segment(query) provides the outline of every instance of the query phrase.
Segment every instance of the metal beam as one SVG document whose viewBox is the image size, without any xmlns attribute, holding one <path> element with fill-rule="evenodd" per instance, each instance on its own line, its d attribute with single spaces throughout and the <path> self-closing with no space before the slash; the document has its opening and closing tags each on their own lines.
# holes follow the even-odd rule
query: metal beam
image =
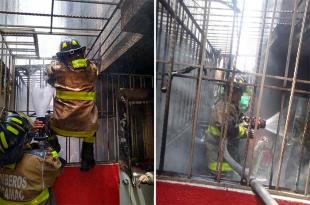
<svg viewBox="0 0 310 205">
<path fill-rule="evenodd" d="M 28 25 L 21 25 L 5 24 L 0 24 L 0 27 L 11 28 L 26 28 L 31 29 L 35 28 L 46 29 L 50 29 L 50 26 L 44 26 Z M 52 28 L 57 30 L 59 29 L 60 30 L 77 30 L 94 31 L 101 31 L 101 29 L 91 28 L 81 28 L 65 27 L 57 27 L 53 26 Z"/>
<path fill-rule="evenodd" d="M 38 13 L 24 12 L 20 12 L 8 11 L 0 10 L 0 14 L 15 15 L 21 15 L 32 16 L 36 16 L 51 17 L 51 14 Z M 87 16 L 83 16 L 67 15 L 55 14 L 52 16 L 60 18 L 67 18 L 84 19 L 101 20 L 107 20 L 107 18 L 105 17 L 101 17 Z"/>
<path fill-rule="evenodd" d="M 52 28 L 53 30 L 52 26 L 53 28 L 53 22 L 54 8 L 54 0 L 52 0 L 51 11 L 51 18 L 50 29 L 50 33 L 52 33 Z"/>
<path fill-rule="evenodd" d="M 0 41 L 0 43 L 5 43 L 9 45 L 34 45 L 34 43 L 32 42 L 25 42 L 11 41 Z"/>
<path fill-rule="evenodd" d="M 24 33 L 24 35 L 28 35 L 28 36 L 32 37 L 33 34 L 44 35 L 55 35 L 72 36 L 85 36 L 94 37 L 98 35 L 94 33 L 89 33 L 73 32 L 55 32 L 49 33 L 51 32 L 37 31 L 29 31 L 31 32 Z M 2 33 L 3 35 L 8 36 L 17 36 L 19 35 L 14 35 L 14 33 L 10 33 L 7 35 L 6 33 Z"/>
<path fill-rule="evenodd" d="M 95 1 L 79 0 L 56 0 L 54 1 L 65 2 L 73 2 L 84 3 L 95 4 L 110 5 L 117 5 L 118 3 L 111 2 L 101 1 Z"/>
</svg>

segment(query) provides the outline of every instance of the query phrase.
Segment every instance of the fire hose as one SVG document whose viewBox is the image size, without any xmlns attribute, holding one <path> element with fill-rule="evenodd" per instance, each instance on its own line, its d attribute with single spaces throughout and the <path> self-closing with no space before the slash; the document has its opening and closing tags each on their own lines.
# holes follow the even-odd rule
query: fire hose
<svg viewBox="0 0 310 205">
<path fill-rule="evenodd" d="M 250 177 L 250 183 L 249 183 L 254 192 L 255 193 L 259 196 L 266 205 L 278 205 L 278 203 L 272 198 L 270 194 L 265 188 L 256 178 L 252 177 L 251 179 Z M 241 177 L 242 173 L 242 169 L 241 165 L 232 158 L 227 148 L 227 141 L 225 141 L 224 144 L 224 159 L 225 159 L 227 163 L 229 163 L 233 170 L 234 169 Z M 247 169 L 245 172 L 245 176 L 248 177 L 249 173 Z"/>
</svg>

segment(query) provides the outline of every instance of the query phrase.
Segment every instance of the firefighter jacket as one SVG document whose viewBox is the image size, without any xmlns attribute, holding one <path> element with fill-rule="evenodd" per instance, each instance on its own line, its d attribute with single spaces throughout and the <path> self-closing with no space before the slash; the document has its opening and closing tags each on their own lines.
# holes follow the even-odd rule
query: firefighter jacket
<svg viewBox="0 0 310 205">
<path fill-rule="evenodd" d="M 52 187 L 55 180 L 61 173 L 61 163 L 56 153 L 49 150 L 39 149 L 35 149 L 31 150 L 27 150 L 20 161 L 16 163 L 15 167 L 0 167 L 0 205 L 7 205 L 42 204 L 46 202 L 49 197 L 49 193 L 48 188 Z"/>
<path fill-rule="evenodd" d="M 208 128 L 205 130 L 206 142 L 207 166 L 210 171 L 215 172 L 217 164 L 218 150 L 219 145 L 221 136 L 221 126 L 224 125 L 226 117 L 228 121 L 227 135 L 228 143 L 228 150 L 232 156 L 235 160 L 240 161 L 235 158 L 239 158 L 238 153 L 239 152 L 238 147 L 238 143 L 239 139 L 246 137 L 246 128 L 243 127 L 240 119 L 241 113 L 239 110 L 238 105 L 235 105 L 232 103 L 228 105 L 228 111 L 226 115 L 225 110 L 225 103 L 224 99 L 220 99 L 213 107 L 210 116 Z M 221 168 L 222 172 L 228 172 L 233 170 L 227 162 L 223 161 Z"/>
<path fill-rule="evenodd" d="M 98 127 L 98 111 L 95 102 L 95 86 L 97 74 L 97 70 L 96 65 L 85 59 L 80 59 L 71 62 L 53 61 L 48 69 L 48 82 L 56 88 L 56 95 L 54 98 L 54 111 L 50 123 L 51 128 L 56 134 L 67 137 L 93 137 Z M 79 60 L 86 60 L 86 66 L 77 68 L 73 68 L 75 64 L 79 65 Z"/>
</svg>

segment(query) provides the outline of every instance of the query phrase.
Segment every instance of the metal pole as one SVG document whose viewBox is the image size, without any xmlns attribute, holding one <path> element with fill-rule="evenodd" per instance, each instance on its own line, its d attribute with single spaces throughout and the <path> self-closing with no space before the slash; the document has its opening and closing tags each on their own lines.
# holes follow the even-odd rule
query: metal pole
<svg viewBox="0 0 310 205">
<path fill-rule="evenodd" d="M 22 12 L 18 12 L 10 11 L 0 10 L 0 14 L 15 15 L 35 16 L 37 16 L 51 17 L 51 15 L 49 14 L 40 13 Z M 52 16 L 62 18 L 84 19 L 101 20 L 108 20 L 108 18 L 103 17 L 87 16 L 83 16 L 65 15 L 55 14 Z"/>
<path fill-rule="evenodd" d="M 227 95 L 225 96 L 226 100 L 225 107 L 225 112 L 223 112 L 226 114 L 224 123 L 221 127 L 221 136 L 218 149 L 218 157 L 216 169 L 216 181 L 220 183 L 221 173 L 222 170 L 221 170 L 224 154 L 224 143 L 226 139 L 227 135 L 228 127 L 228 114 L 227 114 L 229 111 L 232 98 L 233 88 L 233 83 L 235 76 L 236 73 L 234 72 L 232 73 L 232 77 L 230 80 L 229 85 L 230 83 L 228 97 Z M 228 69 L 231 69 L 232 53 L 233 40 L 235 25 L 236 9 L 234 6 L 234 10 L 233 23 L 232 32 L 230 46 L 230 53 L 228 65 Z M 237 69 L 234 66 L 232 70 L 234 71 Z M 229 73 L 227 73 L 227 78 L 229 75 Z"/>
<path fill-rule="evenodd" d="M 287 142 L 287 133 L 290 119 L 291 115 L 291 111 L 293 100 L 296 83 L 296 81 L 298 70 L 299 63 L 301 50 L 302 43 L 303 39 L 305 23 L 306 22 L 307 12 L 309 4 L 309 0 L 307 0 L 306 3 L 305 8 L 300 35 L 297 53 L 294 70 L 294 74 L 291 91 L 289 100 L 288 111 L 286 119 L 286 121 L 284 129 L 284 134 L 282 142 L 281 150 L 280 155 L 280 162 L 278 168 L 277 178 L 276 183 L 276 189 L 280 188 L 279 187 L 280 180 L 282 167 L 283 160 L 286 142 Z"/>
<path fill-rule="evenodd" d="M 175 40 L 176 34 L 176 15 L 173 13 L 171 13 L 172 19 L 173 20 L 172 25 L 172 32 L 170 36 L 170 38 L 169 57 L 170 65 L 168 71 L 167 87 L 165 105 L 163 123 L 163 131 L 162 135 L 161 148 L 159 166 L 159 173 L 163 172 L 164 166 L 165 154 L 166 148 L 167 132 L 168 127 L 169 111 L 170 104 L 171 90 L 172 80 L 173 78 L 172 74 L 174 67 L 174 58 L 176 43 L 176 38 Z M 176 11 L 178 7 L 178 3 L 175 3 L 175 9 Z"/>
<path fill-rule="evenodd" d="M 236 67 L 238 57 L 240 44 L 240 40 L 242 32 L 243 23 L 244 17 L 245 4 L 246 0 L 243 1 L 242 10 L 240 24 L 239 30 L 238 34 L 237 45 L 236 53 L 233 65 Z"/>
<path fill-rule="evenodd" d="M 30 95 L 29 97 L 30 93 L 30 72 L 26 72 L 27 76 L 27 105 L 26 110 L 28 116 L 29 114 L 29 99 Z M 31 60 L 29 60 L 29 65 L 31 65 Z"/>
<path fill-rule="evenodd" d="M 54 8 L 54 0 L 52 0 L 51 9 L 51 18 L 50 29 L 50 33 L 52 33 L 53 23 Z"/>
<path fill-rule="evenodd" d="M 11 97 L 12 99 L 12 109 L 15 110 L 16 110 L 16 90 L 18 90 L 14 88 L 17 87 L 16 75 L 15 64 L 15 59 L 16 58 L 12 57 L 12 82 L 13 80 L 12 85 L 12 94 L 10 99 L 10 103 L 9 103 L 11 106 Z"/>
<path fill-rule="evenodd" d="M 5 57 L 5 61 L 4 74 L 4 107 L 7 108 L 7 88 L 8 80 L 7 82 L 8 68 L 9 70 L 8 63 L 8 58 L 10 58 L 10 53 L 9 55 Z M 6 54 L 8 54 L 8 50 L 6 50 Z"/>
<path fill-rule="evenodd" d="M 292 43 L 294 35 L 295 30 L 295 26 L 297 13 L 297 4 L 298 0 L 295 0 L 294 6 L 294 10 L 292 20 L 290 33 L 288 50 L 286 62 L 285 73 L 285 78 L 287 78 L 289 69 L 291 54 L 292 47 L 293 45 Z M 279 115 L 277 129 L 276 137 L 273 144 L 272 149 L 274 154 L 272 159 L 270 176 L 269 185 L 270 188 L 272 185 L 273 177 L 273 173 L 275 156 L 276 144 L 278 140 L 280 129 L 280 123 L 282 118 L 284 106 L 285 94 L 286 93 L 282 92 L 281 101 L 281 103 Z M 283 85 L 284 89 L 287 85 L 287 80 L 284 80 Z"/>
<path fill-rule="evenodd" d="M 268 0 L 265 0 L 263 6 L 264 6 L 264 10 L 263 23 L 261 30 L 261 35 L 259 44 L 258 49 L 256 60 L 256 73 L 259 73 L 260 63 L 262 51 L 263 41 L 263 37 L 265 32 L 265 28 L 266 18 L 267 12 L 266 12 L 268 4 Z M 246 147 L 245 151 L 245 155 L 243 163 L 243 167 L 242 171 L 241 180 L 242 181 L 246 178 L 245 175 L 246 161 L 248 156 L 248 152 L 250 143 L 250 131 L 252 130 L 248 130 L 247 133 Z M 257 89 L 258 88 L 254 87 L 252 96 L 249 108 L 250 112 L 250 123 L 252 123 L 252 117 L 254 113 L 255 96 L 256 96 Z M 258 82 L 258 80 L 256 76 L 255 77 L 255 84 L 259 83 Z"/>
<path fill-rule="evenodd" d="M 309 98 L 307 107 L 305 123 L 303 131 L 301 147 L 299 162 L 298 171 L 295 183 L 295 190 L 297 191 L 299 183 L 301 169 L 303 158 L 304 160 L 304 154 L 305 144 L 304 146 L 305 141 L 305 137 L 307 132 L 309 128 L 310 122 L 309 124 L 310 107 L 310 98 Z"/>
<path fill-rule="evenodd" d="M 305 186 L 304 193 L 306 196 L 308 193 L 310 181 L 310 162 L 309 160 L 308 170 L 308 174 Z"/>
<path fill-rule="evenodd" d="M 278 0 L 275 0 L 274 5 L 271 24 L 268 36 L 267 44 L 265 52 L 265 55 L 263 67 L 262 77 L 260 85 L 260 89 L 257 106 L 256 115 L 256 119 L 260 118 L 259 117 L 261 106 L 262 96 L 263 96 L 265 80 L 266 76 L 266 72 L 269 59 L 270 48 L 271 44 L 271 37 L 273 29 L 274 22 L 274 18 L 276 13 L 276 9 Z M 249 169 L 249 174 L 247 178 L 247 185 L 249 185 L 249 177 L 251 176 L 252 168 L 252 164 L 251 162 Z M 256 120 L 255 124 L 254 133 L 254 137 L 255 135 L 255 131 L 256 131 L 258 126 L 258 122 Z M 251 159 L 253 159 L 253 151 L 251 154 Z"/>
<path fill-rule="evenodd" d="M 200 62 L 200 67 L 198 70 L 198 78 L 196 82 L 195 100 L 193 116 L 192 123 L 192 137 L 190 151 L 189 165 L 188 178 L 191 178 L 192 174 L 192 170 L 193 158 L 195 141 L 197 125 L 197 123 L 199 112 L 200 103 L 201 91 L 202 78 L 206 55 L 206 43 L 209 18 L 211 6 L 211 0 L 207 0 L 209 1 L 205 1 L 204 14 L 204 20 L 208 20 L 203 22 L 201 45 L 200 55 L 199 64 Z"/>
<path fill-rule="evenodd" d="M 3 84 L 2 80 L 3 66 L 4 62 L 3 57 L 4 52 L 3 54 L 4 48 L 4 41 L 2 41 L 1 46 L 1 59 L 0 64 L 1 62 L 0 69 L 0 93 L 2 92 L 1 88 L 2 90 L 2 82 Z M 3 40 L 3 35 L 2 38 Z"/>
<path fill-rule="evenodd" d="M 57 0 L 55 1 L 70 2 L 74 2 L 83 3 L 96 4 L 111 5 L 117 5 L 117 3 L 110 2 L 104 1 L 96 1 L 80 0 Z"/>
<path fill-rule="evenodd" d="M 35 28 L 46 29 L 50 29 L 50 26 L 46 26 L 32 25 L 21 25 L 7 24 L 9 25 L 0 24 L 0 27 L 8 28 L 6 27 L 15 28 L 28 28 L 32 29 Z M 101 29 L 91 28 L 83 28 L 65 27 L 57 27 L 53 26 L 53 29 L 60 30 L 72 30 L 89 31 L 93 31 L 97 32 L 102 30 Z M 22 45 L 33 45 L 33 42 L 23 42 L 17 41 L 19 42 L 10 41 L 6 41 L 7 44 Z"/>
</svg>

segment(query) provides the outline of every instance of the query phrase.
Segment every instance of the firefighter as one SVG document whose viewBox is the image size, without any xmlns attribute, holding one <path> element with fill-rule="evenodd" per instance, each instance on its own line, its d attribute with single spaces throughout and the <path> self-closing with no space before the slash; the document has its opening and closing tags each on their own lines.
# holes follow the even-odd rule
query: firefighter
<svg viewBox="0 0 310 205">
<path fill-rule="evenodd" d="M 56 152 L 49 148 L 44 149 L 34 146 L 30 146 L 31 136 L 28 131 L 31 129 L 31 124 L 26 118 L 15 112 L 6 112 L 1 116 L 0 127 L 0 204 L 6 205 L 31 204 L 35 205 L 40 204 L 47 204 L 51 198 L 49 194 L 49 188 L 51 188 L 55 180 L 61 173 L 61 168 L 62 166 Z M 33 129 L 37 129 L 36 125 Z"/>
<path fill-rule="evenodd" d="M 82 47 L 76 39 L 66 39 L 60 43 L 60 50 L 57 54 L 57 59 L 52 62 L 48 69 L 48 83 L 56 88 L 56 95 L 54 98 L 54 111 L 50 121 L 50 126 L 54 134 L 49 140 L 51 145 L 52 144 L 59 147 L 59 144 L 56 135 L 60 135 L 66 137 L 78 137 L 83 138 L 81 157 L 81 171 L 87 171 L 95 165 L 93 146 L 96 131 L 98 127 L 98 111 L 95 102 L 95 86 L 97 74 L 97 69 L 96 65 L 85 58 L 85 54 L 86 46 Z"/>
<path fill-rule="evenodd" d="M 247 136 L 247 129 L 243 126 L 241 118 L 242 114 L 239 108 L 239 103 L 242 95 L 245 90 L 245 86 L 242 85 L 247 81 L 240 75 L 236 75 L 233 81 L 233 88 L 231 102 L 228 106 L 227 119 L 228 125 L 227 129 L 228 149 L 229 152 L 236 161 L 240 163 L 241 161 L 239 151 L 239 141 Z M 215 174 L 217 165 L 218 153 L 218 149 L 221 136 L 221 128 L 223 124 L 224 126 L 226 116 L 225 111 L 225 97 L 221 97 L 213 106 L 210 118 L 210 123 L 205 131 L 206 141 L 206 145 L 207 165 L 208 169 L 211 174 Z M 221 170 L 224 175 L 233 174 L 232 169 L 230 165 L 224 160 L 222 163 Z M 229 92 L 230 81 L 229 79 L 225 87 L 225 93 L 228 94 Z"/>
</svg>

